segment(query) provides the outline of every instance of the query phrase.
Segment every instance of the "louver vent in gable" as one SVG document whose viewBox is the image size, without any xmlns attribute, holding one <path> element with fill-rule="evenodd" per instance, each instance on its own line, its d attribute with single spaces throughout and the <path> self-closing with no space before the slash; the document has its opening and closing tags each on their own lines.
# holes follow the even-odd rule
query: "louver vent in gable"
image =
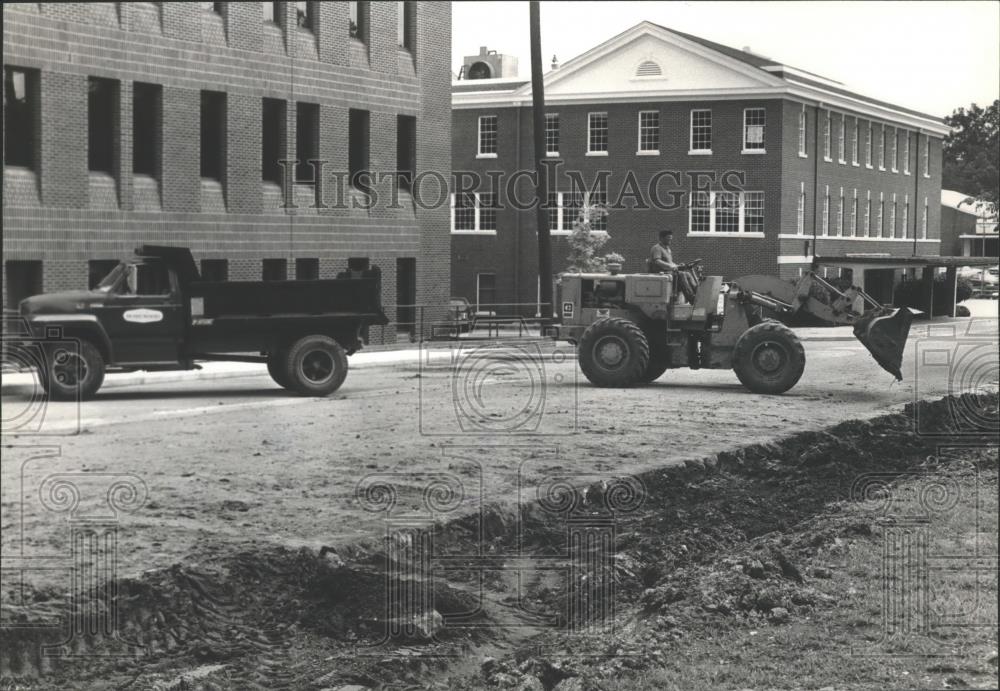
<svg viewBox="0 0 1000 691">
<path fill-rule="evenodd" d="M 636 76 L 639 77 L 662 76 L 662 72 L 660 67 L 655 61 L 643 61 L 638 67 L 636 71 Z"/>
</svg>

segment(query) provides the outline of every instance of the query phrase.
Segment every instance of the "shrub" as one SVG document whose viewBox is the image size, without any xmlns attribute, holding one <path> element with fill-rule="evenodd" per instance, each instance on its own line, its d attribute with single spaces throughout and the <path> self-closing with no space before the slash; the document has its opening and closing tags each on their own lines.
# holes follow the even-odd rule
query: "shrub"
<svg viewBox="0 0 1000 691">
<path fill-rule="evenodd" d="M 894 291 L 894 304 L 898 307 L 908 307 L 924 311 L 929 311 L 923 293 L 923 282 L 919 280 L 909 280 L 897 284 Z M 950 307 L 950 295 L 945 288 L 947 276 L 941 275 L 934 278 L 933 313 L 942 314 L 948 311 Z M 958 278 L 956 289 L 956 303 L 960 303 L 970 298 L 973 292 L 972 284 L 964 278 Z"/>
</svg>

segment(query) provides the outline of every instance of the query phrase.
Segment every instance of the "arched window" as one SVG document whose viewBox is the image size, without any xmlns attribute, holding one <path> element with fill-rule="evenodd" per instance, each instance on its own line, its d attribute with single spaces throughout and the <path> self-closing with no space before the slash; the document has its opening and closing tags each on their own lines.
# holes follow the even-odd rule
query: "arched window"
<svg viewBox="0 0 1000 691">
<path fill-rule="evenodd" d="M 662 76 L 662 71 L 660 67 L 655 61 L 648 60 L 641 63 L 636 70 L 636 77 Z"/>
</svg>

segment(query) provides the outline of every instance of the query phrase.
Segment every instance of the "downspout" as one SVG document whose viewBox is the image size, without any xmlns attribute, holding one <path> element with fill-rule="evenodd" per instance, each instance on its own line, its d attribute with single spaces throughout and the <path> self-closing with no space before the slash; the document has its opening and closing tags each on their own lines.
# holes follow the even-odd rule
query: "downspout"
<svg viewBox="0 0 1000 691">
<path fill-rule="evenodd" d="M 819 141 L 820 119 L 820 110 L 822 106 L 822 102 L 818 102 L 816 106 L 816 115 L 814 129 L 814 196 L 813 194 L 814 212 L 812 253 L 813 261 L 811 269 L 816 271 L 815 259 L 817 255 L 817 241 L 818 217 L 820 205 L 818 195 L 819 177 L 818 173 L 819 169 Z"/>
<path fill-rule="evenodd" d="M 520 238 L 522 222 L 522 211 L 518 209 L 515 218 L 514 249 L 513 276 L 514 288 L 513 297 L 515 302 L 519 302 L 520 298 L 520 274 L 519 270 L 521 258 L 520 255 Z M 515 171 L 521 170 L 522 153 L 521 148 L 522 108 L 518 105 L 514 103 L 516 116 L 515 140 L 516 152 L 516 164 Z"/>
<path fill-rule="evenodd" d="M 915 164 L 912 170 L 914 177 L 914 183 L 913 228 L 914 239 L 913 240 L 913 256 L 917 256 L 918 252 L 918 221 L 919 215 L 917 211 L 918 207 L 920 171 L 919 169 L 920 153 L 920 130 L 916 130 L 915 153 Z M 909 166 L 909 160 L 905 164 Z"/>
</svg>

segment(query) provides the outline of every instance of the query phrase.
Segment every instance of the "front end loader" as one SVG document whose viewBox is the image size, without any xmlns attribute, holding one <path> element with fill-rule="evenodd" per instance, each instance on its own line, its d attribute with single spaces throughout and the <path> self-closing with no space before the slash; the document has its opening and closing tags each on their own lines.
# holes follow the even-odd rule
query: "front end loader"
<svg viewBox="0 0 1000 691">
<path fill-rule="evenodd" d="M 557 337 L 578 345 L 579 364 L 586 377 L 597 386 L 626 387 L 654 381 L 668 369 L 686 367 L 693 369 L 733 369 L 745 387 L 757 393 L 780 394 L 795 386 L 805 367 L 805 352 L 795 332 L 773 317 L 809 314 L 834 324 L 853 326 L 854 334 L 880 365 L 900 381 L 902 356 L 913 316 L 911 310 L 886 308 L 855 286 L 842 292 L 811 271 L 793 284 L 771 276 L 749 276 L 724 284 L 721 276 L 700 276 L 697 291 L 690 300 L 679 293 L 674 274 L 562 274 L 559 287 L 560 324 Z"/>
</svg>

